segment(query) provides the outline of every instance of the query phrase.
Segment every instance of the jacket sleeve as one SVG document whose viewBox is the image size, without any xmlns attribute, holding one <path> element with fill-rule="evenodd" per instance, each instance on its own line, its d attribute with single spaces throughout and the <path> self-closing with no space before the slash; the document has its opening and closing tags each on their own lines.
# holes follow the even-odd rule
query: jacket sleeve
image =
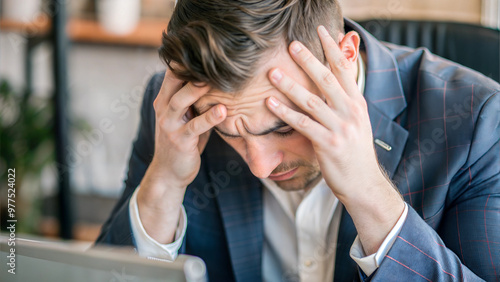
<svg viewBox="0 0 500 282">
<path fill-rule="evenodd" d="M 129 161 L 127 177 L 125 181 L 125 187 L 122 195 L 112 211 L 110 216 L 104 224 L 96 241 L 96 245 L 134 245 L 134 241 L 131 228 L 129 209 L 129 201 L 133 193 L 140 183 L 152 159 L 154 152 L 155 114 L 153 104 L 163 81 L 164 73 L 158 73 L 149 82 L 145 92 L 141 108 L 141 114 L 139 127 L 137 136 L 133 144 L 131 155 Z"/>
<path fill-rule="evenodd" d="M 436 231 L 424 221 L 414 209 L 410 207 L 407 218 L 399 235 L 377 271 L 367 280 L 382 281 L 443 281 L 500 281 L 500 93 L 489 98 L 483 107 L 477 120 L 467 160 L 464 165 L 451 181 L 446 203 L 443 212 L 443 216 Z"/>
</svg>

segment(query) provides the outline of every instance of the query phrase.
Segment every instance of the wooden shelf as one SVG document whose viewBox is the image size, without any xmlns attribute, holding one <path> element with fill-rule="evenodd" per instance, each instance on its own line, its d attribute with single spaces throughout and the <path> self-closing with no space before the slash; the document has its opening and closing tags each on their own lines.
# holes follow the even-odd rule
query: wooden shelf
<svg viewBox="0 0 500 282">
<path fill-rule="evenodd" d="M 164 20 L 144 19 L 139 22 L 135 30 L 128 34 L 124 35 L 118 35 L 110 33 L 100 26 L 98 22 L 93 20 L 73 19 L 68 22 L 68 33 L 72 41 L 79 42 L 104 43 L 107 44 L 132 45 L 136 45 L 154 47 L 159 47 L 161 44 L 161 36 L 163 31 L 167 26 L 167 22 Z"/>
<path fill-rule="evenodd" d="M 67 29 L 69 37 L 73 42 L 99 43 L 106 44 L 131 45 L 153 47 L 159 47 L 161 44 L 161 36 L 163 31 L 167 26 L 167 20 L 159 19 L 142 19 L 138 24 L 135 30 L 128 34 L 124 35 L 118 35 L 108 32 L 100 26 L 98 22 L 94 20 L 73 18 L 68 21 Z M 35 22 L 29 23 L 17 22 L 9 20 L 0 19 L 0 30 L 17 32 L 29 36 L 41 36 L 49 32 L 51 25 L 50 20 L 46 17 L 41 17 Z"/>
<path fill-rule="evenodd" d="M 48 33 L 51 27 L 50 21 L 48 17 L 44 15 L 45 16 L 40 16 L 32 22 L 21 22 L 8 19 L 0 19 L 0 31 L 12 31 L 20 33 L 27 36 L 40 36 Z"/>
</svg>

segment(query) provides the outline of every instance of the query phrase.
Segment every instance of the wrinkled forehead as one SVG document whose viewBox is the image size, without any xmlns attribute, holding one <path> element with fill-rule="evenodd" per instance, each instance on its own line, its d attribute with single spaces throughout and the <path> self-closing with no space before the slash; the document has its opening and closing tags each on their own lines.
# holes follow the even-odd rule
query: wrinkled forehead
<svg viewBox="0 0 500 282">
<path fill-rule="evenodd" d="M 211 90 L 200 98 L 194 105 L 195 109 L 198 113 L 204 113 L 212 107 L 218 104 L 223 104 L 227 110 L 227 116 L 230 117 L 239 114 L 251 114 L 252 112 L 267 109 L 265 101 L 268 97 L 272 96 L 276 97 L 282 101 L 287 100 L 286 96 L 277 89 L 268 81 L 263 81 L 260 83 L 256 82 L 251 84 L 251 86 L 239 93 L 227 93 L 215 90 Z"/>
<path fill-rule="evenodd" d="M 253 79 L 249 82 L 247 87 L 238 93 L 227 93 L 216 90 L 211 90 L 196 102 L 194 106 L 198 113 L 202 113 L 208 110 L 213 106 L 219 104 L 225 105 L 228 111 L 228 117 L 241 112 L 250 112 L 257 109 L 267 109 L 265 101 L 268 97 L 272 96 L 277 98 L 286 104 L 290 104 L 289 99 L 272 84 L 268 78 L 268 74 L 271 69 L 278 67 L 297 82 L 311 91 L 314 91 L 315 87 L 307 75 L 293 60 L 290 56 L 286 48 L 282 48 L 266 57 L 262 61 L 262 66 L 256 71 Z"/>
</svg>

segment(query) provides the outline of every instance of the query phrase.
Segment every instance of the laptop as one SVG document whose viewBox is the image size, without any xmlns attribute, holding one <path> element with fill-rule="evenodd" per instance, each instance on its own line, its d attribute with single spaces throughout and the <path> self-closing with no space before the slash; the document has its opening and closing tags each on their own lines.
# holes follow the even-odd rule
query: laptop
<svg viewBox="0 0 500 282">
<path fill-rule="evenodd" d="M 206 266 L 200 258 L 181 254 L 174 262 L 148 259 L 138 256 L 132 248 L 102 248 L 96 247 L 89 250 L 87 243 L 83 248 L 81 243 L 53 242 L 17 238 L 9 240 L 4 232 L 0 237 L 0 281 L 5 282 L 53 281 L 64 282 L 85 282 L 89 281 L 126 282 L 139 281 L 143 282 L 172 281 L 207 282 Z"/>
</svg>

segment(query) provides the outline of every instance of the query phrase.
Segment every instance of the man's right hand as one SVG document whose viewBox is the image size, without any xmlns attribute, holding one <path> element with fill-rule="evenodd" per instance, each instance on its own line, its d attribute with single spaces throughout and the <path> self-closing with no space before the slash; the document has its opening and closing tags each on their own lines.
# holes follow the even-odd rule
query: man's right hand
<svg viewBox="0 0 500 282">
<path fill-rule="evenodd" d="M 137 196 L 137 202 L 141 221 L 148 235 L 160 243 L 167 244 L 173 241 L 179 218 L 182 203 L 187 185 L 191 183 L 198 173 L 201 162 L 200 154 L 205 147 L 212 128 L 223 121 L 226 117 L 226 108 L 222 105 L 217 105 L 201 115 L 193 118 L 189 113 L 190 107 L 200 98 L 210 90 L 209 86 L 197 87 L 190 82 L 184 85 L 182 81 L 177 79 L 172 72 L 168 69 L 159 93 L 153 105 L 156 113 L 155 142 L 155 152 L 151 163 L 141 183 Z"/>
</svg>

